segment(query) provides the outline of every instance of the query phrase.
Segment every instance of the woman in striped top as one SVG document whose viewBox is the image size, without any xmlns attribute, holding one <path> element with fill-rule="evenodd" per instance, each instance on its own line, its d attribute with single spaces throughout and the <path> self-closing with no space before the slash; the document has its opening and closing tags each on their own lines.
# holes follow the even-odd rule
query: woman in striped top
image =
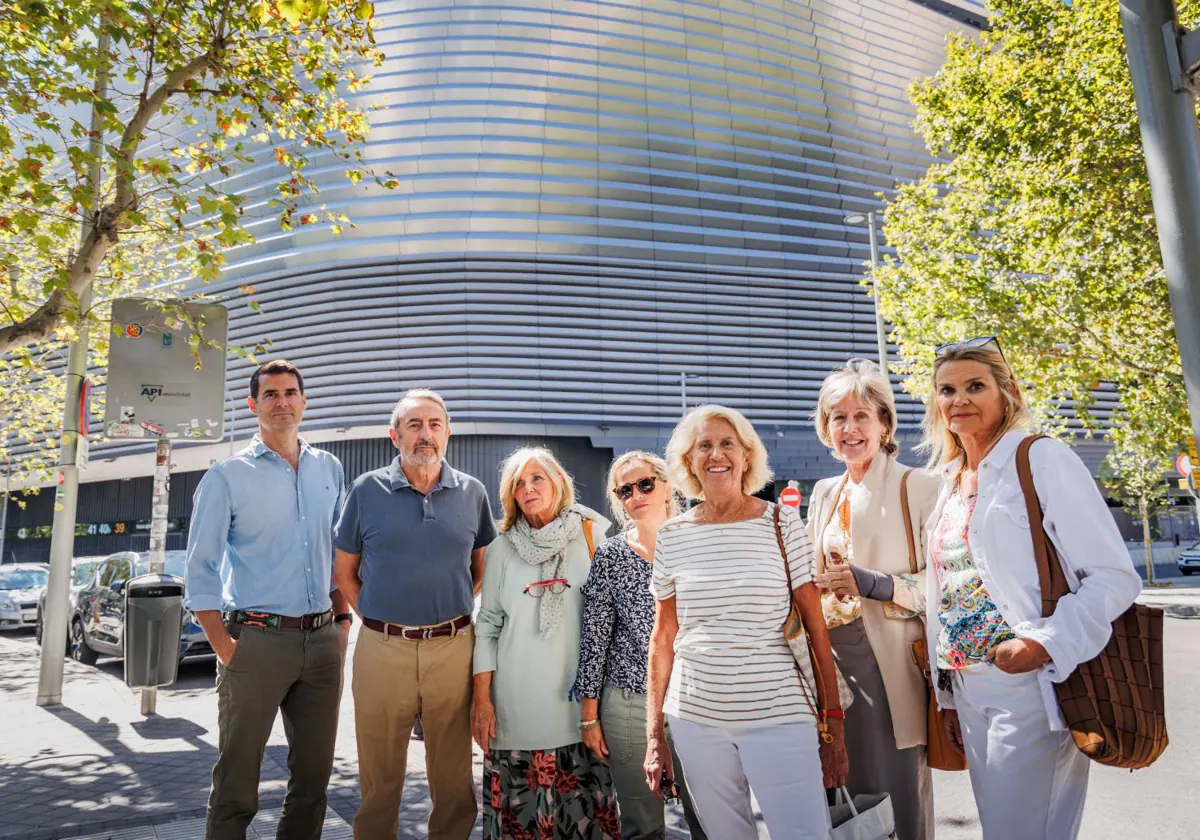
<svg viewBox="0 0 1200 840">
<path fill-rule="evenodd" d="M 824 696 L 821 685 L 836 686 L 836 673 L 812 568 L 812 545 L 796 511 L 781 509 L 752 496 L 772 478 L 764 446 L 747 419 L 734 409 L 709 404 L 691 411 L 674 430 L 666 454 L 678 487 L 701 504 L 659 530 L 651 587 L 657 602 L 649 655 L 646 779 L 654 791 L 674 773 L 664 735 L 664 714 L 668 717 L 700 822 L 709 836 L 730 840 L 755 840 L 758 836 L 750 803 L 750 787 L 754 790 L 773 840 L 824 840 L 829 830 L 824 788 L 842 786 L 848 770 L 837 692 Z M 812 705 L 782 632 L 789 610 L 788 574 L 774 528 L 777 514 L 795 596 L 821 675 Z"/>
</svg>

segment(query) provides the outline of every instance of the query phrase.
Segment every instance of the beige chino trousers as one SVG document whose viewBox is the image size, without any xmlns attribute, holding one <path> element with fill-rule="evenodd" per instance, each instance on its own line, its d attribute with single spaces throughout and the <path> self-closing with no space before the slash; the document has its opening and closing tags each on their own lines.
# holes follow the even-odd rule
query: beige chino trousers
<svg viewBox="0 0 1200 840">
<path fill-rule="evenodd" d="M 427 776 L 432 804 L 428 827 L 429 840 L 468 840 L 479 810 L 472 773 L 470 718 L 472 683 L 473 627 L 469 627 L 455 636 L 416 641 L 385 635 L 363 626 L 354 653 L 352 682 L 362 801 L 354 821 L 354 840 L 396 840 L 410 735 L 418 713 L 423 721 Z"/>
</svg>

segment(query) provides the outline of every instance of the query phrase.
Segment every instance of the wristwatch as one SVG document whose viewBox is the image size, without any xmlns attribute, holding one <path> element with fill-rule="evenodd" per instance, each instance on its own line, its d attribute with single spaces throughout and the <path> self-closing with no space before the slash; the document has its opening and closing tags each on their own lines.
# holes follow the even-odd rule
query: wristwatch
<svg viewBox="0 0 1200 840">
<path fill-rule="evenodd" d="M 353 622 L 353 613 L 343 613 L 335 615 L 334 620 L 335 623 L 348 622 Z"/>
</svg>

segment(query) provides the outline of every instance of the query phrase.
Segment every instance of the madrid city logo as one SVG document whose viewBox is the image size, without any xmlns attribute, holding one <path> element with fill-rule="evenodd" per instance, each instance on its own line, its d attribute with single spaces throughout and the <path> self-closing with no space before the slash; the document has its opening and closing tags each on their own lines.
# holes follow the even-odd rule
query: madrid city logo
<svg viewBox="0 0 1200 840">
<path fill-rule="evenodd" d="M 143 383 L 141 386 L 140 396 L 150 402 L 154 402 L 157 398 L 180 398 L 187 399 L 191 396 L 190 391 L 169 391 L 163 384 Z"/>
</svg>

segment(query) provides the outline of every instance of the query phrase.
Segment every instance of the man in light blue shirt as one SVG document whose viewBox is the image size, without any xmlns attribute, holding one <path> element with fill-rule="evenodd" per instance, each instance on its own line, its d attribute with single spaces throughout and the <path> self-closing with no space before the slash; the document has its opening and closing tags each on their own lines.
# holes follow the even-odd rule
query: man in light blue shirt
<svg viewBox="0 0 1200 840">
<path fill-rule="evenodd" d="M 277 359 L 260 366 L 251 377 L 249 406 L 259 419 L 259 433 L 243 451 L 211 467 L 197 487 L 188 537 L 185 603 L 202 626 L 217 657 L 219 750 L 208 807 L 206 840 L 243 840 L 258 808 L 259 768 L 278 711 L 283 713 L 288 740 L 291 775 L 277 832 L 279 840 L 318 840 L 323 825 L 336 736 L 347 634 L 351 621 L 347 601 L 332 585 L 332 530 L 344 493 L 343 467 L 332 454 L 310 447 L 297 433 L 306 403 L 301 372 L 291 363 Z"/>
</svg>

